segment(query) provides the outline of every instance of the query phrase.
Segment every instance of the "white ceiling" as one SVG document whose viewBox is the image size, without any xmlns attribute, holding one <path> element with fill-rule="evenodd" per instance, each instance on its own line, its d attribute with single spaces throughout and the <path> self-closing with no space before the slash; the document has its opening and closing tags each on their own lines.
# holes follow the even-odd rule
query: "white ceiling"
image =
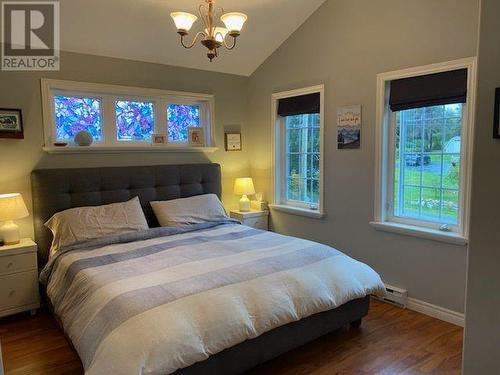
<svg viewBox="0 0 500 375">
<path fill-rule="evenodd" d="M 239 38 L 237 47 L 231 51 L 222 50 L 220 56 L 211 63 L 206 57 L 206 49 L 199 44 L 189 51 L 179 45 L 179 37 L 169 14 L 173 11 L 185 11 L 196 14 L 198 5 L 205 0 L 61 0 L 61 50 L 151 62 L 244 75 L 248 76 L 306 20 L 325 0 L 218 0 L 216 5 L 224 7 L 225 11 L 240 11 L 246 13 L 249 17 Z M 202 27 L 199 19 L 191 31 L 188 40 Z"/>
</svg>

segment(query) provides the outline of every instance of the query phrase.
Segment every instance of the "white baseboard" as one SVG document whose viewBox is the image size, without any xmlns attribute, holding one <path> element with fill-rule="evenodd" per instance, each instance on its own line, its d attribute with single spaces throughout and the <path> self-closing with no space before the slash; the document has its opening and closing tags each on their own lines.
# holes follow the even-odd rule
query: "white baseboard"
<svg viewBox="0 0 500 375">
<path fill-rule="evenodd" d="M 407 308 L 414 311 L 448 322 L 459 326 L 464 327 L 465 323 L 465 318 L 464 314 L 453 311 L 442 307 L 425 302 L 420 300 L 409 297 L 408 299 Z"/>
</svg>

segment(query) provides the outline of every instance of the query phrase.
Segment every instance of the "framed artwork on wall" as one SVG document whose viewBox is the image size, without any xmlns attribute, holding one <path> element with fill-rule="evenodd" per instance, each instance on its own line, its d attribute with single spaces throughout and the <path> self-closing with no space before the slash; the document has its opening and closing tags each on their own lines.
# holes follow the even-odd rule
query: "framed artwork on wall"
<svg viewBox="0 0 500 375">
<path fill-rule="evenodd" d="M 362 122 L 361 115 L 361 105 L 353 105 L 351 106 L 339 107 L 337 111 L 337 149 L 359 149 L 360 147 L 361 126 Z"/>
<path fill-rule="evenodd" d="M 225 150 L 228 151 L 242 151 L 241 133 L 225 133 Z"/>
<path fill-rule="evenodd" d="M 14 109 L 0 108 L 0 138 L 24 139 L 23 128 L 22 113 L 20 109 Z"/>
<path fill-rule="evenodd" d="M 493 137 L 496 138 L 500 138 L 500 88 L 496 88 L 495 93 L 495 98 L 494 119 L 494 128 Z"/>
</svg>

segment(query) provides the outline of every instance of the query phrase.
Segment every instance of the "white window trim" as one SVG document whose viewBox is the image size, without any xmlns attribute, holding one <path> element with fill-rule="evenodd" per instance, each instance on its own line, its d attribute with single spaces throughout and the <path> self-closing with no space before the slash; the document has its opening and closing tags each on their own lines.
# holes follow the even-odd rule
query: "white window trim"
<svg viewBox="0 0 500 375">
<path fill-rule="evenodd" d="M 141 152 L 200 152 L 211 153 L 218 149 L 215 145 L 215 95 L 175 91 L 114 85 L 50 79 L 41 79 L 42 108 L 44 129 L 44 145 L 43 150 L 49 153 L 90 153 Z M 114 106 L 113 99 L 141 100 L 155 102 L 155 133 L 167 135 L 166 120 L 166 110 L 165 106 L 169 103 L 182 104 L 191 104 L 198 102 L 202 104 L 200 109 L 202 118 L 208 125 L 204 126 L 205 132 L 205 141 L 206 147 L 193 147 L 185 143 L 175 142 L 168 142 L 164 145 L 153 145 L 149 142 L 131 141 L 118 141 L 115 137 L 111 137 L 104 142 L 97 142 L 91 146 L 85 147 L 69 145 L 65 147 L 53 147 L 54 137 L 54 113 L 53 92 L 62 92 L 66 94 L 79 96 L 83 95 L 96 96 L 102 95 L 102 124 L 104 131 L 104 136 L 116 133 Z"/>
<path fill-rule="evenodd" d="M 271 118 L 272 164 L 273 176 L 272 183 L 274 202 L 269 206 L 273 209 L 284 212 L 312 218 L 322 218 L 325 216 L 324 207 L 324 85 L 317 85 L 309 87 L 272 94 L 271 103 Z M 281 142 L 280 135 L 280 121 L 277 114 L 278 106 L 278 101 L 285 98 L 310 94 L 319 92 L 320 96 L 320 161 L 319 202 L 317 210 L 313 210 L 303 207 L 295 206 L 287 204 L 283 204 L 281 187 L 283 158 L 284 156 L 281 152 L 282 147 L 276 147 L 276 141 Z"/>
<path fill-rule="evenodd" d="M 473 138 L 475 122 L 476 78 L 476 56 L 462 59 L 378 74 L 377 80 L 375 171 L 375 189 L 374 220 L 370 223 L 375 229 L 451 243 L 463 245 L 467 244 L 469 229 L 470 195 L 473 146 Z M 467 93 L 467 107 L 464 113 L 464 124 L 462 130 L 464 141 L 461 146 L 462 159 L 461 164 L 461 179 L 460 184 L 462 193 L 460 203 L 462 209 L 458 227 L 455 232 L 444 232 L 433 228 L 417 225 L 418 221 L 394 222 L 389 220 L 387 213 L 388 196 L 389 164 L 391 157 L 389 153 L 390 131 L 389 87 L 390 81 L 398 79 L 448 71 L 466 68 L 468 72 Z"/>
</svg>

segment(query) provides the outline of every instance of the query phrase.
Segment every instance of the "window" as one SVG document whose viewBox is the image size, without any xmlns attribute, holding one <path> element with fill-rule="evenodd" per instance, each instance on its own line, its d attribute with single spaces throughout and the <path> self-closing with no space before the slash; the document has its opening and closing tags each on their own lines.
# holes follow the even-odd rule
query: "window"
<svg viewBox="0 0 500 375">
<path fill-rule="evenodd" d="M 275 131 L 274 147 L 275 151 L 275 187 L 274 208 L 314 217 L 321 217 L 323 213 L 322 184 L 322 145 L 323 123 L 323 85 L 299 90 L 275 94 L 273 96 L 273 111 Z"/>
<path fill-rule="evenodd" d="M 394 157 L 395 163 L 393 179 L 394 205 L 391 213 L 396 218 L 411 218 L 425 221 L 451 225 L 459 225 L 459 212 L 461 149 L 461 136 L 463 117 L 463 103 L 428 107 L 398 111 L 394 113 Z"/>
<path fill-rule="evenodd" d="M 196 105 L 169 104 L 167 110 L 168 138 L 169 141 L 178 142 L 187 142 L 188 138 L 188 127 L 199 127 L 201 123 L 200 112 L 200 107 Z"/>
<path fill-rule="evenodd" d="M 126 148 L 149 149 L 152 145 L 152 134 L 162 134 L 166 136 L 167 143 L 162 147 L 153 150 L 180 150 L 188 148 L 188 127 L 200 127 L 204 128 L 205 144 L 204 152 L 213 147 L 213 129 L 214 101 L 212 95 L 187 93 L 109 85 L 42 79 L 42 89 L 45 141 L 45 150 L 49 152 L 59 152 L 80 150 L 84 148 L 73 147 L 75 135 L 81 131 L 89 131 L 95 142 L 86 150 L 128 149 Z M 56 142 L 68 143 L 68 147 L 53 147 Z"/>
<path fill-rule="evenodd" d="M 155 127 L 154 114 L 154 103 L 150 102 L 143 102 L 123 100 L 119 100 L 115 102 L 115 111 L 117 135 L 117 141 L 151 141 L 151 137 L 154 132 Z"/>
<path fill-rule="evenodd" d="M 466 241 L 468 216 L 470 177 L 470 146 L 473 122 L 474 58 L 455 62 L 434 65 L 397 72 L 385 73 L 378 76 L 379 98 L 377 165 L 376 209 L 374 226 L 379 229 L 396 231 L 414 235 L 422 234 L 426 237 L 460 243 Z"/>
<path fill-rule="evenodd" d="M 77 133 L 84 130 L 89 132 L 93 137 L 96 142 L 103 140 L 102 125 L 101 102 L 100 98 L 54 95 L 55 130 L 56 132 L 55 140 L 64 142 L 72 140 Z"/>
</svg>

